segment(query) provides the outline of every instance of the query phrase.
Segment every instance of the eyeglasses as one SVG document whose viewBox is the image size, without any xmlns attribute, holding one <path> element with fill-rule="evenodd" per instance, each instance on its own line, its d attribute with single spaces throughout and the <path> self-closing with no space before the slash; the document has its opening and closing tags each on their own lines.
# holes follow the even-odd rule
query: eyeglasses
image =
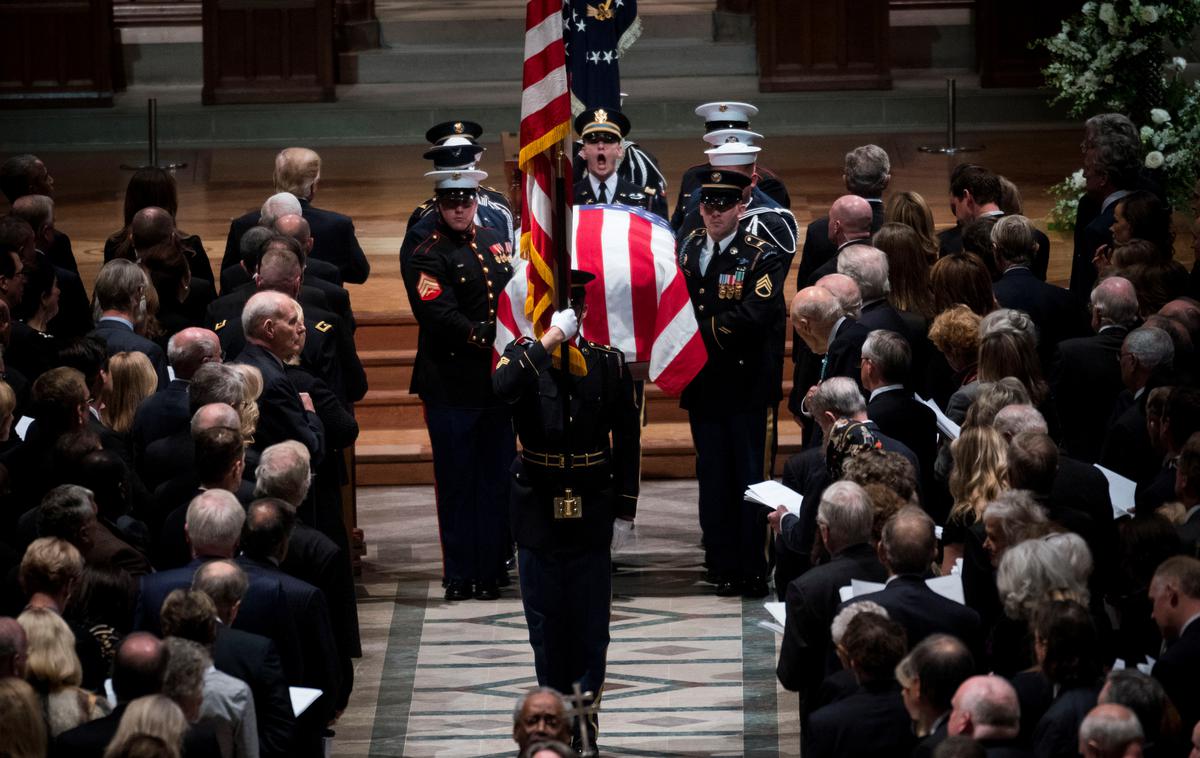
<svg viewBox="0 0 1200 758">
<path fill-rule="evenodd" d="M 701 199 L 701 206 L 713 212 L 725 212 L 737 205 L 740 201 L 740 198 L 727 197 L 707 197 Z"/>
<path fill-rule="evenodd" d="M 472 195 L 468 197 L 452 196 L 443 196 L 438 199 L 438 203 L 439 207 L 445 210 L 451 210 L 461 208 L 466 208 L 472 205 L 476 200 L 476 196 Z"/>
<path fill-rule="evenodd" d="M 620 138 L 616 135 L 609 132 L 591 132 L 583 137 L 584 144 L 595 144 L 597 143 L 612 144 L 619 142 Z"/>
<path fill-rule="evenodd" d="M 523 724 L 528 728 L 536 727 L 539 722 L 544 723 L 546 727 L 552 730 L 558 729 L 563 723 L 559 716 L 551 714 L 532 714 L 523 718 Z"/>
</svg>

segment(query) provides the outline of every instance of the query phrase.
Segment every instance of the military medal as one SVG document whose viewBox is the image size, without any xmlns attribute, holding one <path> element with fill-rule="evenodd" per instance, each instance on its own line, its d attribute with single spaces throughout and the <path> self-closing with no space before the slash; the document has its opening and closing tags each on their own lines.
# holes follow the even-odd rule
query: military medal
<svg viewBox="0 0 1200 758">
<path fill-rule="evenodd" d="M 730 296 L 733 299 L 741 299 L 742 295 L 743 281 L 745 276 L 746 270 L 745 268 L 738 268 L 734 277 L 734 281 L 731 287 L 732 290 Z"/>
</svg>

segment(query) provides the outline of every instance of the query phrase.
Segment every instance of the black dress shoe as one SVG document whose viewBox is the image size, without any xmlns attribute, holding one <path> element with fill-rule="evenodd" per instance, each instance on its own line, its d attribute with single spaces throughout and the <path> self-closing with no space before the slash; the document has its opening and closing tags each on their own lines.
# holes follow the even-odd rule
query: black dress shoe
<svg viewBox="0 0 1200 758">
<path fill-rule="evenodd" d="M 768 586 L 764 578 L 760 577 L 754 577 L 743 581 L 741 594 L 744 598 L 755 599 L 766 597 L 769 593 Z"/>
<path fill-rule="evenodd" d="M 452 579 L 447 582 L 445 593 L 445 599 L 448 601 L 456 601 L 467 600 L 472 597 L 472 592 L 470 583 L 464 580 L 458 579 Z"/>
<path fill-rule="evenodd" d="M 741 583 L 734 580 L 725 579 L 716 583 L 716 587 L 715 594 L 720 597 L 734 597 L 741 594 Z"/>
<path fill-rule="evenodd" d="M 500 592 L 496 581 L 484 581 L 476 582 L 474 586 L 474 598 L 477 600 L 483 600 L 487 601 L 500 599 Z"/>
</svg>

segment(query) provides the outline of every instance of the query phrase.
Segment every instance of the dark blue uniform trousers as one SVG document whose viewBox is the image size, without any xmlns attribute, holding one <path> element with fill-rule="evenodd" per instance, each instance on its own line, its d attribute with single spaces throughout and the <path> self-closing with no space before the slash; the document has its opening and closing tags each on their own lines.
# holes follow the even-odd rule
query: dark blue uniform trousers
<svg viewBox="0 0 1200 758">
<path fill-rule="evenodd" d="M 571 693 L 575 682 L 579 682 L 583 692 L 591 691 L 598 703 L 605 676 L 609 630 L 611 595 L 611 557 L 607 546 L 547 552 L 519 546 L 518 555 L 521 592 L 539 686 L 552 687 L 562 693 Z"/>
<path fill-rule="evenodd" d="M 515 455 L 515 439 L 509 408 L 468 409 L 426 404 L 425 415 L 433 452 L 437 510 L 442 548 L 444 580 L 497 581 L 505 574 L 504 564 L 511 540 L 508 518 L 509 467 Z"/>
<path fill-rule="evenodd" d="M 689 418 L 697 459 L 697 478 L 699 486 L 699 515 L 703 540 L 710 569 L 728 579 L 764 578 L 767 570 L 766 547 L 767 532 L 761 506 L 744 501 L 744 492 L 749 485 L 763 481 L 766 476 L 765 456 L 769 447 L 768 408 L 738 412 L 708 413 L 689 411 Z"/>
</svg>

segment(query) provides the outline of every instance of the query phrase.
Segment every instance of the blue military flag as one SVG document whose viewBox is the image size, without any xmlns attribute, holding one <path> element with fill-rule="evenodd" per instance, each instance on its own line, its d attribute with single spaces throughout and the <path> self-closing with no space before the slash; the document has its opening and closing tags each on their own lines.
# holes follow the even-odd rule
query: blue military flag
<svg viewBox="0 0 1200 758">
<path fill-rule="evenodd" d="M 618 110 L 620 106 L 620 82 L 618 60 L 640 36 L 642 25 L 638 17 L 636 0 L 563 0 L 564 41 L 566 48 L 572 107 L 572 113 L 576 115 L 588 109 L 607 108 Z"/>
</svg>

